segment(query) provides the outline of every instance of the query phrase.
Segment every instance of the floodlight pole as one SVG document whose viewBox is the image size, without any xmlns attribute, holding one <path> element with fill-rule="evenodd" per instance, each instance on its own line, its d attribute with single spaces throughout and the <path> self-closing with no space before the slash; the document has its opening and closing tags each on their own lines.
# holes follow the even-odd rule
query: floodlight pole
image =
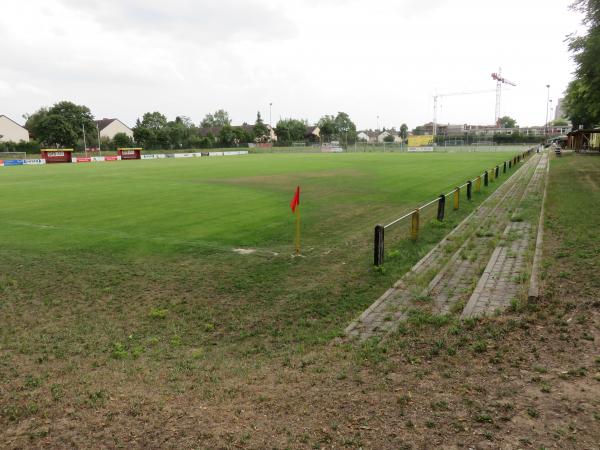
<svg viewBox="0 0 600 450">
<path fill-rule="evenodd" d="M 85 133 L 85 126 L 82 122 L 83 138 L 84 148 L 84 152 L 87 158 L 87 149 Z"/>
<path fill-rule="evenodd" d="M 269 105 L 269 124 L 272 129 L 272 102 L 270 102 Z"/>
<path fill-rule="evenodd" d="M 98 141 L 98 146 L 99 156 L 101 156 L 101 146 L 100 133 L 98 123 L 96 122 L 97 133 Z"/>
<path fill-rule="evenodd" d="M 546 112 L 545 131 L 546 137 L 548 134 L 548 115 L 550 99 L 550 91 L 549 93 L 550 85 L 548 84 L 546 85 L 547 89 L 547 99 Z"/>
</svg>

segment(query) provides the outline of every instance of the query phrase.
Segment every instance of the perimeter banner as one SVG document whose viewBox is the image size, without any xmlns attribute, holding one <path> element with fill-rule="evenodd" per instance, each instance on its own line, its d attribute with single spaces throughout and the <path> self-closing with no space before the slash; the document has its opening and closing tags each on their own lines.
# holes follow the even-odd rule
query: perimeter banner
<svg viewBox="0 0 600 450">
<path fill-rule="evenodd" d="M 408 139 L 408 145 L 409 147 L 413 147 L 432 146 L 434 143 L 434 139 L 433 135 L 417 135 L 413 136 L 409 136 Z"/>
</svg>

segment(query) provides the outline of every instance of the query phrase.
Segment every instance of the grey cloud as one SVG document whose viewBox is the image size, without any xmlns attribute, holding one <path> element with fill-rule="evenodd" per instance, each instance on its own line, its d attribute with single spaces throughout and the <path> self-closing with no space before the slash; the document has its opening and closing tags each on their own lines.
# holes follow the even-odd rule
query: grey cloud
<svg viewBox="0 0 600 450">
<path fill-rule="evenodd" d="M 292 37 L 295 33 L 295 25 L 278 9 L 272 8 L 258 1 L 224 0 L 219 1 L 203 0 L 198 1 L 178 0 L 165 1 L 161 0 L 59 0 L 64 4 L 73 9 L 83 13 L 101 24 L 103 28 L 110 30 L 133 30 L 145 34 L 166 33 L 170 36 L 176 36 L 201 43 L 222 42 L 234 39 L 255 40 Z"/>
</svg>

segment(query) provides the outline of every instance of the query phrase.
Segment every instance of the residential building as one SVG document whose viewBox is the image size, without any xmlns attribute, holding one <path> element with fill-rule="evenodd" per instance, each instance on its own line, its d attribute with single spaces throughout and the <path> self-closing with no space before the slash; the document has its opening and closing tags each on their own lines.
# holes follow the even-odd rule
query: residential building
<svg viewBox="0 0 600 450">
<path fill-rule="evenodd" d="M 566 118 L 566 116 L 564 108 L 564 98 L 558 98 L 555 110 L 555 115 L 554 120 L 562 119 Z"/>
<path fill-rule="evenodd" d="M 107 138 L 112 140 L 117 133 L 125 133 L 128 137 L 133 138 L 133 130 L 126 125 L 118 119 L 114 118 L 112 119 L 104 118 L 104 119 L 96 121 L 100 135 L 100 138 Z"/>
<path fill-rule="evenodd" d="M 0 115 L 0 142 L 13 142 L 17 143 L 22 141 L 29 142 L 29 134 L 27 129 L 17 123 L 8 117 L 4 115 Z"/>
</svg>

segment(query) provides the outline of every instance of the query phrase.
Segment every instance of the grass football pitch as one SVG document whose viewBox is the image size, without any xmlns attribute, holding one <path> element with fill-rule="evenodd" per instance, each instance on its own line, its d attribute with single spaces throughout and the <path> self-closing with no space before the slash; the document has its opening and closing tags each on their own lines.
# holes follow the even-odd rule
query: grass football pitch
<svg viewBox="0 0 600 450">
<path fill-rule="evenodd" d="M 372 273 L 372 226 L 384 223 L 513 155 L 501 153 L 472 153 L 468 154 L 422 154 L 268 155 L 9 168 L 3 169 L 0 179 L 2 206 L 2 284 L 6 296 L 2 304 L 2 339 L 9 342 L 29 326 L 53 323 L 57 328 L 90 332 L 98 341 L 97 351 L 109 350 L 133 334 L 129 347 L 145 354 L 157 347 L 168 346 L 173 339 L 186 346 L 235 343 L 236 352 L 259 346 L 308 340 L 324 342 L 341 331 L 348 320 L 373 301 L 435 241 L 448 230 L 441 226 L 425 232 L 419 243 L 407 243 L 398 258 L 388 258 L 385 275 Z M 288 205 L 297 184 L 301 186 L 302 258 L 293 258 L 294 218 Z M 388 231 L 386 251 L 393 250 L 396 240 L 406 236 L 399 230 Z M 465 201 L 460 214 L 450 214 L 447 228 L 471 209 Z M 39 337 L 35 332 L 25 338 L 38 351 Z M 253 254 L 238 254 L 235 249 L 255 249 Z M 68 346 L 68 341 L 57 337 L 57 347 Z M 148 348 L 148 339 L 159 342 Z"/>
<path fill-rule="evenodd" d="M 59 397 L 70 404 L 95 402 L 100 395 L 114 395 L 127 380 L 147 389 L 183 389 L 200 368 L 212 367 L 214 384 L 228 376 L 221 372 L 309 351 L 327 344 L 478 203 L 507 177 L 503 175 L 469 203 L 464 198 L 459 213 L 449 213 L 445 225 L 426 226 L 416 244 L 399 231 L 386 231 L 387 258 L 384 272 L 372 269 L 372 236 L 374 224 L 384 223 L 512 157 L 515 153 L 478 153 L 406 154 L 390 153 L 258 155 L 85 164 L 9 167 L 0 170 L 0 222 L 3 238 L 0 247 L 0 375 L 7 387 L 33 377 L 41 383 L 33 391 L 14 389 L 2 402 L 11 420 L 20 420 L 41 410 L 60 410 Z M 289 205 L 296 185 L 301 185 L 302 258 L 293 258 L 294 220 Z M 256 252 L 242 255 L 233 249 L 252 249 Z"/>
</svg>

